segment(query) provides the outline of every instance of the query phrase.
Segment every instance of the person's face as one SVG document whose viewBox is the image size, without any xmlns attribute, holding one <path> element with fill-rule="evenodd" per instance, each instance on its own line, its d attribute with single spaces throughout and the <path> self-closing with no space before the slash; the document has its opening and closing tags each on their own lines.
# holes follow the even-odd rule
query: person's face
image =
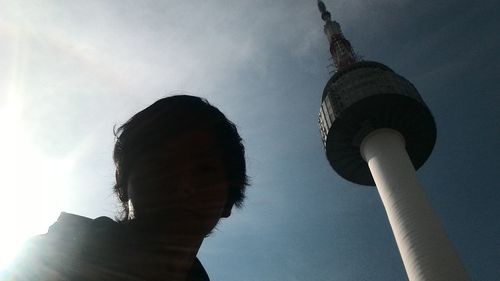
<svg viewBox="0 0 500 281">
<path fill-rule="evenodd" d="M 205 130 L 196 130 L 183 133 L 174 139 L 168 140 L 158 151 L 144 156 L 135 166 L 130 176 L 128 183 L 129 196 L 132 201 L 135 219 L 151 221 L 162 229 L 170 229 L 196 235 L 207 235 L 215 226 L 220 218 L 229 215 L 231 206 L 227 206 L 229 187 L 227 177 L 220 153 L 216 147 L 215 138 L 211 133 Z"/>
</svg>

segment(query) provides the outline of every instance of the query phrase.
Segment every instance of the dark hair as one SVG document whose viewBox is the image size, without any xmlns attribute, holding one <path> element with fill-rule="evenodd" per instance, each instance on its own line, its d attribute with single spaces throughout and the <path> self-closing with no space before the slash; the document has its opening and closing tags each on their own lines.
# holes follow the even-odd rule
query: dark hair
<svg viewBox="0 0 500 281">
<path fill-rule="evenodd" d="M 215 107 L 211 105 L 204 99 L 197 97 L 185 95 L 178 95 L 161 99 L 136 114 L 124 124 L 114 131 L 116 142 L 114 148 L 113 157 L 116 167 L 116 176 L 117 180 L 114 189 L 123 207 L 122 220 L 127 220 L 129 213 L 127 182 L 134 165 L 142 155 L 153 152 L 166 141 L 175 137 L 183 132 L 199 129 L 207 129 L 213 133 L 225 167 L 229 183 L 229 203 L 241 208 L 245 193 L 245 189 L 248 183 L 244 153 L 244 147 L 235 125 L 226 118 L 224 114 Z"/>
</svg>

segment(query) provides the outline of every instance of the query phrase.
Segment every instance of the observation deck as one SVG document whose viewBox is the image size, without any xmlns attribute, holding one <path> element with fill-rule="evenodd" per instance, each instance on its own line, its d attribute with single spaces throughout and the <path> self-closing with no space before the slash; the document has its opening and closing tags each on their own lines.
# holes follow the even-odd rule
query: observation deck
<svg viewBox="0 0 500 281">
<path fill-rule="evenodd" d="M 370 61 L 359 61 L 335 73 L 327 83 L 323 92 L 319 118 L 320 130 L 328 161 L 336 172 L 345 179 L 361 185 L 375 185 L 367 163 L 363 160 L 360 151 L 360 145 L 364 137 L 374 130 L 381 128 L 390 128 L 396 130 L 402 134 L 405 140 L 407 152 L 415 169 L 420 168 L 430 155 L 436 142 L 436 127 L 434 118 L 413 84 L 383 64 Z"/>
</svg>

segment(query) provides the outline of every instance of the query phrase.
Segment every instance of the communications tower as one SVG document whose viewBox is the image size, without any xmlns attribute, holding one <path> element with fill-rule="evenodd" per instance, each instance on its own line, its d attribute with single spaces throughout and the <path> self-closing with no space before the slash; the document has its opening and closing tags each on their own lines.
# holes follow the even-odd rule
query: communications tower
<svg viewBox="0 0 500 281">
<path fill-rule="evenodd" d="M 408 276 L 410 281 L 455 281 L 468 280 L 467 275 L 439 220 L 434 213 L 418 181 L 415 170 L 422 166 L 432 152 L 436 138 L 436 127 L 433 116 L 413 84 L 386 66 L 377 62 L 360 60 L 347 39 L 343 36 L 339 23 L 333 21 L 323 2 L 319 0 L 318 5 L 324 25 L 324 30 L 330 45 L 330 52 L 337 70 L 327 83 L 323 92 L 319 117 L 319 126 L 327 158 L 333 169 L 342 177 L 352 182 L 363 185 L 376 185 L 389 219 L 390 224 Z"/>
</svg>

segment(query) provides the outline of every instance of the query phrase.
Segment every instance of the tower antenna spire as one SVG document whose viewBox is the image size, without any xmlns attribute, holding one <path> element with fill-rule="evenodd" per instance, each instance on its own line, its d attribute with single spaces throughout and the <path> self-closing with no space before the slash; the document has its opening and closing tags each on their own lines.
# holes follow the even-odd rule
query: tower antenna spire
<svg viewBox="0 0 500 281">
<path fill-rule="evenodd" d="M 345 38 L 343 34 L 339 23 L 331 20 L 331 13 L 327 10 L 324 1 L 318 0 L 318 7 L 321 14 L 321 19 L 325 22 L 324 29 L 325 34 L 329 42 L 330 46 L 330 52 L 333 58 L 335 66 L 337 70 L 341 70 L 353 64 L 359 60 L 353 49 L 349 41 Z"/>
</svg>

